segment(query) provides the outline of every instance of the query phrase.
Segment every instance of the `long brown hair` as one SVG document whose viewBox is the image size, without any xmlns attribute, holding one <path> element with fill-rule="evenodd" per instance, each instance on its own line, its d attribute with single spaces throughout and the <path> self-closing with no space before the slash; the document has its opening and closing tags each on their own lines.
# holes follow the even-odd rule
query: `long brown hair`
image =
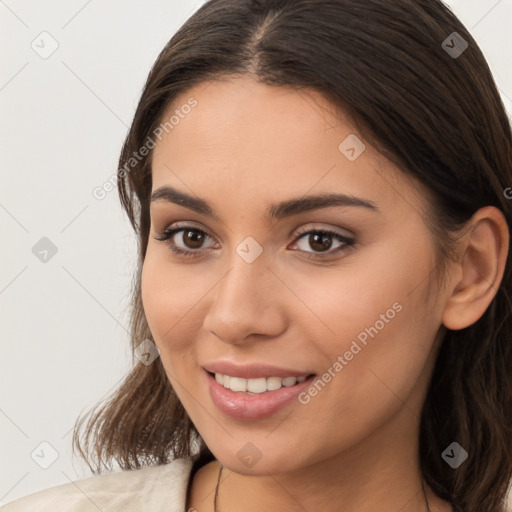
<svg viewBox="0 0 512 512">
<path fill-rule="evenodd" d="M 266 84 L 315 89 L 348 113 L 366 139 L 404 171 L 417 177 L 431 193 L 429 222 L 438 252 L 445 260 L 450 256 L 451 236 L 478 209 L 490 204 L 501 210 L 512 228 L 512 202 L 504 191 L 512 185 L 512 140 L 510 123 L 485 58 L 469 32 L 440 0 L 210 0 L 194 13 L 162 50 L 149 74 L 119 159 L 118 186 L 121 202 L 139 239 L 139 259 L 134 281 L 131 326 L 131 349 L 152 336 L 142 308 L 140 282 L 150 226 L 151 152 L 134 163 L 133 157 L 154 135 L 169 104 L 177 95 L 199 83 L 230 75 L 248 75 Z M 447 331 L 441 346 L 420 420 L 420 458 L 423 477 L 436 493 L 452 504 L 456 512 L 502 512 L 512 470 L 512 322 L 511 317 L 512 257 L 509 251 L 503 280 L 490 306 L 476 323 L 460 331 Z M 116 460 L 123 469 L 168 463 L 173 459 L 198 454 L 201 464 L 214 459 L 175 394 L 158 357 L 151 366 L 137 362 L 122 384 L 98 410 L 90 411 L 82 446 L 79 437 L 85 418 L 77 420 L 72 443 L 96 473 Z M 454 440 L 469 452 L 469 459 L 453 470 L 440 455 Z"/>
</svg>

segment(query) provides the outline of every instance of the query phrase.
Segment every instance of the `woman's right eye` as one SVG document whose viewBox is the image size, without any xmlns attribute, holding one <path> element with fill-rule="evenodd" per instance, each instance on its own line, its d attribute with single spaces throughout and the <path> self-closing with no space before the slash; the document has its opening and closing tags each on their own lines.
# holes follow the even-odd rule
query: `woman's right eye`
<svg viewBox="0 0 512 512">
<path fill-rule="evenodd" d="M 159 241 L 166 242 L 169 247 L 173 252 L 182 256 L 189 257 L 199 256 L 197 254 L 205 249 L 201 246 L 206 238 L 212 238 L 205 232 L 197 228 L 190 226 L 186 226 L 182 227 L 177 227 L 164 230 L 164 231 L 153 238 Z M 183 232 L 181 236 L 177 237 L 181 242 L 181 246 L 172 240 L 179 232 Z"/>
</svg>

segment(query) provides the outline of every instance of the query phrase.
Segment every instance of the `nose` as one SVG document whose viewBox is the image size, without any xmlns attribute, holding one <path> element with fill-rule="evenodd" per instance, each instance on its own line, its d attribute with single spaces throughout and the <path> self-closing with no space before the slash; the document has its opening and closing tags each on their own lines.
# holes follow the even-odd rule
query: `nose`
<svg viewBox="0 0 512 512">
<path fill-rule="evenodd" d="M 286 328 L 285 302 L 287 289 L 269 266 L 262 254 L 254 261 L 249 263 L 235 253 L 231 261 L 231 267 L 210 294 L 211 305 L 204 319 L 203 324 L 204 329 L 215 334 L 225 343 L 236 344 L 243 344 L 255 336 L 259 339 L 278 337 Z"/>
</svg>

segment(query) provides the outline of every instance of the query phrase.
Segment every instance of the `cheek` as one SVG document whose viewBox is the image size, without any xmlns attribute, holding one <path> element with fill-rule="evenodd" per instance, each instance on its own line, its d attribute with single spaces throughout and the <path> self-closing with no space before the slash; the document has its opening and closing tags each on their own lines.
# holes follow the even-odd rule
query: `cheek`
<svg viewBox="0 0 512 512">
<path fill-rule="evenodd" d="M 154 340 L 160 352 L 161 361 L 168 378 L 175 391 L 182 403 L 187 403 L 187 393 L 183 390 L 192 388 L 193 369 L 196 364 L 197 358 L 193 341 L 196 337 L 195 331 L 198 324 L 194 323 L 193 307 L 197 300 L 196 295 L 191 288 L 180 282 L 179 273 L 169 268 L 169 262 L 159 261 L 148 249 L 141 276 L 141 296 L 145 315 Z"/>
<path fill-rule="evenodd" d="M 146 318 L 155 341 L 162 354 L 165 363 L 165 354 L 182 351 L 190 348 L 190 343 L 186 341 L 193 339 L 188 335 L 194 331 L 194 321 L 193 308 L 200 295 L 196 290 L 187 285 L 180 272 L 172 269 L 168 262 L 162 261 L 155 252 L 148 249 L 141 276 L 141 297 Z"/>
<path fill-rule="evenodd" d="M 387 396 L 406 396 L 420 377 L 430 354 L 434 339 L 441 322 L 439 311 L 431 310 L 435 306 L 428 292 L 429 279 L 425 279 L 432 267 L 431 250 L 426 241 L 425 247 L 408 254 L 401 248 L 388 247 L 385 254 L 373 254 L 366 259 L 362 257 L 338 274 L 298 280 L 296 290 L 298 297 L 307 297 L 306 304 L 310 311 L 303 326 L 308 332 L 311 345 L 310 353 L 321 357 L 325 379 L 333 383 L 326 386 L 335 390 L 340 407 L 352 403 L 356 406 L 363 400 L 377 403 Z"/>
<path fill-rule="evenodd" d="M 423 330 L 417 320 L 417 305 L 412 301 L 400 300 L 401 310 L 396 303 L 393 319 L 388 309 L 376 308 L 377 315 L 368 316 L 367 325 L 362 329 L 356 327 L 344 343 L 343 351 L 337 351 L 344 359 L 337 369 L 342 368 L 334 379 L 332 388 L 327 392 L 331 397 L 325 397 L 326 402 L 333 405 L 329 415 L 332 419 L 333 435 L 340 429 L 344 429 L 347 435 L 356 439 L 361 432 L 371 432 L 403 410 L 409 419 L 420 416 L 422 403 L 429 375 L 430 350 L 432 346 L 434 333 L 429 332 L 430 327 L 425 324 Z M 380 319 L 380 311 L 383 311 L 388 323 Z M 352 419 L 347 424 L 347 417 Z"/>
</svg>

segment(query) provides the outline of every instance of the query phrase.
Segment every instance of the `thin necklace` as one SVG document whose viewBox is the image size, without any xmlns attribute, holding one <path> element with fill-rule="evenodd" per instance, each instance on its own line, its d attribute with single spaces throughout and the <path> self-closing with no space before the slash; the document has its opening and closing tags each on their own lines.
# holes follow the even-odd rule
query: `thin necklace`
<svg viewBox="0 0 512 512">
<path fill-rule="evenodd" d="M 215 491 L 214 500 L 214 512 L 218 512 L 217 508 L 217 504 L 218 492 L 221 474 L 223 467 L 221 463 L 220 466 L 217 483 Z"/>
<path fill-rule="evenodd" d="M 221 463 L 220 465 L 217 482 L 214 497 L 214 512 L 218 512 L 217 506 L 218 494 L 220 480 L 223 467 Z M 430 507 L 429 505 L 428 498 L 427 498 L 424 486 L 424 479 L 422 479 L 422 488 L 424 496 L 426 500 L 427 506 L 428 511 L 430 511 Z"/>
</svg>

